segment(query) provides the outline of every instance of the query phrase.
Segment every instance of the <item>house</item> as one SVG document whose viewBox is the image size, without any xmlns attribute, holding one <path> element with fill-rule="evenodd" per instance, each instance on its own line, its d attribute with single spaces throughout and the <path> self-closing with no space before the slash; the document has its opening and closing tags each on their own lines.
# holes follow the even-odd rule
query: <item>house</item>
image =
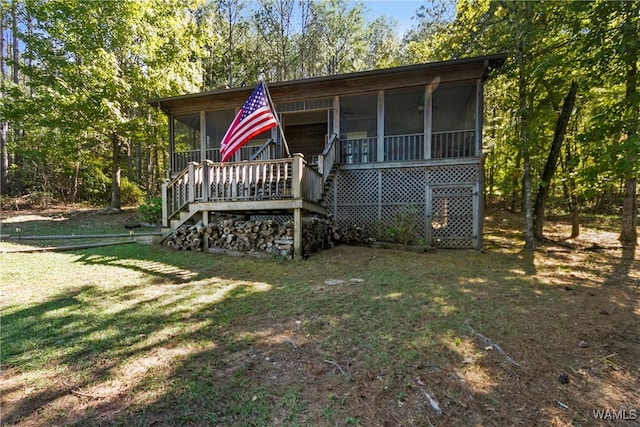
<svg viewBox="0 0 640 427">
<path fill-rule="evenodd" d="M 173 229 L 194 218 L 207 222 L 211 212 L 225 212 L 249 215 L 292 215 L 295 223 L 294 244 L 296 255 L 301 255 L 301 220 L 306 215 L 330 215 L 340 228 L 360 227 L 372 236 L 389 236 L 411 228 L 411 241 L 429 247 L 482 249 L 483 214 L 482 210 L 483 176 L 482 136 L 483 116 L 483 84 L 490 71 L 504 64 L 506 54 L 486 56 L 267 84 L 280 126 L 257 136 L 236 152 L 232 161 L 220 164 L 219 144 L 235 115 L 254 88 L 244 87 L 159 99 L 150 102 L 169 115 L 170 178 L 163 188 L 163 224 Z"/>
</svg>

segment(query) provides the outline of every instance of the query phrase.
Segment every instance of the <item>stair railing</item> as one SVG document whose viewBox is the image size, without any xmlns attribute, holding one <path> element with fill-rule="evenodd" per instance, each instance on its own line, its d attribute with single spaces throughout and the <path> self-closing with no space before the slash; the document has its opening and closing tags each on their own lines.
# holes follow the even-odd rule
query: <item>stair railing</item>
<svg viewBox="0 0 640 427">
<path fill-rule="evenodd" d="M 323 151 L 318 158 L 318 172 L 322 175 L 323 183 L 328 179 L 329 173 L 333 167 L 336 161 L 337 155 L 337 147 L 339 146 L 339 142 L 338 135 L 334 133 L 329 139 Z"/>
<path fill-rule="evenodd" d="M 164 227 L 168 227 L 170 218 L 172 217 L 189 203 L 195 201 L 197 196 L 201 194 L 202 190 L 202 167 L 199 163 L 193 162 L 189 162 L 186 168 L 181 171 L 176 177 L 169 181 L 162 184 L 162 198 L 163 202 L 162 209 L 162 222 Z"/>
<path fill-rule="evenodd" d="M 249 159 L 250 161 L 259 160 L 274 160 L 277 156 L 277 145 L 273 139 L 270 138 L 251 155 Z"/>
</svg>

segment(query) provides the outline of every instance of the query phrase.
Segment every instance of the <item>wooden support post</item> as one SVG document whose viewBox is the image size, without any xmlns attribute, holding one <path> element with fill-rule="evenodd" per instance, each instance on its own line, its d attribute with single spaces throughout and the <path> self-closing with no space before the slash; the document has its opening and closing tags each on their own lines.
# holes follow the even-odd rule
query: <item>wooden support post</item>
<svg viewBox="0 0 640 427">
<path fill-rule="evenodd" d="M 195 195 L 196 191 L 195 186 L 195 163 L 191 162 L 188 165 L 188 201 L 190 202 L 194 202 L 195 200 Z"/>
<path fill-rule="evenodd" d="M 384 100 L 385 102 L 384 91 L 378 91 L 377 108 L 377 132 L 376 155 L 376 162 L 385 162 L 385 150 L 384 143 L 385 129 L 384 125 L 385 107 Z M 371 161 L 371 157 L 373 153 L 369 153 L 369 157 L 368 161 Z"/>
<path fill-rule="evenodd" d="M 301 187 L 303 171 L 304 163 L 304 155 L 300 153 L 296 153 L 293 155 L 292 174 L 292 198 L 297 199 L 302 198 L 302 185 Z"/>
<path fill-rule="evenodd" d="M 163 182 L 161 187 L 162 209 L 162 223 L 163 227 L 167 227 L 169 226 L 168 215 L 168 203 L 169 205 L 168 195 L 167 182 Z"/>
<path fill-rule="evenodd" d="M 300 207 L 299 208 L 294 209 L 294 258 L 301 259 L 302 257 L 302 216 Z"/>
</svg>

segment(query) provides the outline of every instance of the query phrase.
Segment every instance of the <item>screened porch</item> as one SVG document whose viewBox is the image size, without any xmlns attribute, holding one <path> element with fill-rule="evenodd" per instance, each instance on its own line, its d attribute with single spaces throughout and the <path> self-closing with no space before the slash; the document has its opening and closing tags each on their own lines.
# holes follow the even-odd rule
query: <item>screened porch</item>
<svg viewBox="0 0 640 427">
<path fill-rule="evenodd" d="M 481 153 L 480 113 L 482 107 L 477 94 L 481 84 L 472 80 L 462 83 L 434 84 L 318 99 L 308 103 L 284 103 L 276 105 L 283 131 L 276 128 L 257 136 L 235 154 L 232 162 L 279 159 L 294 153 L 303 153 L 308 164 L 313 166 L 327 145 L 331 135 L 337 135 L 337 164 L 360 164 L 479 157 Z M 184 170 L 190 162 L 220 162 L 219 143 L 235 114 L 234 108 L 173 116 L 171 124 L 171 172 L 172 177 Z M 287 146 L 282 142 L 284 133 Z"/>
</svg>

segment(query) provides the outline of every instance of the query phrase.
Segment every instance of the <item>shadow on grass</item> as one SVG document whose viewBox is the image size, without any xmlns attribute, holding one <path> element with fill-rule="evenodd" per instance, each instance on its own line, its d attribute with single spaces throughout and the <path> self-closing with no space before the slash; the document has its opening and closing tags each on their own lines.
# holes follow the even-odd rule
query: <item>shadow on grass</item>
<svg viewBox="0 0 640 427">
<path fill-rule="evenodd" d="M 631 405 L 636 395 L 634 365 L 640 355 L 633 344 L 638 337 L 638 316 L 629 300 L 631 293 L 597 287 L 596 267 L 587 271 L 588 277 L 578 276 L 582 262 L 565 257 L 564 252 L 546 252 L 544 261 L 564 264 L 564 270 L 539 264 L 540 252 L 528 258 L 514 251 L 441 251 L 419 254 L 361 248 L 338 247 L 303 262 L 280 263 L 269 260 L 238 259 L 197 253 L 169 252 L 159 247 L 132 247 L 91 249 L 73 261 L 80 268 L 104 267 L 139 272 L 141 281 L 107 288 L 96 286 L 73 287 L 40 303 L 12 309 L 3 320 L 3 366 L 17 377 L 22 373 L 52 369 L 48 383 L 24 396 L 17 386 L 7 385 L 2 394 L 21 396 L 4 405 L 4 423 L 11 424 L 125 425 L 462 425 L 491 424 L 500 425 L 597 424 L 589 411 L 603 405 Z M 629 279 L 637 263 L 633 257 L 613 265 L 610 280 Z M 469 326 L 502 347 L 520 366 L 514 366 L 495 348 L 472 333 Z M 603 300 L 617 308 L 610 313 L 601 314 Z M 557 379 L 561 372 L 569 374 L 570 384 L 560 384 Z M 608 358 L 619 370 L 606 363 L 592 364 L 613 353 L 618 356 Z M 607 391 L 613 382 L 618 387 L 619 396 Z M 619 329 L 628 333 L 627 338 L 614 335 Z M 438 402 L 440 416 L 427 396 Z M 590 344 L 584 348 L 577 345 L 581 339 Z"/>
</svg>

